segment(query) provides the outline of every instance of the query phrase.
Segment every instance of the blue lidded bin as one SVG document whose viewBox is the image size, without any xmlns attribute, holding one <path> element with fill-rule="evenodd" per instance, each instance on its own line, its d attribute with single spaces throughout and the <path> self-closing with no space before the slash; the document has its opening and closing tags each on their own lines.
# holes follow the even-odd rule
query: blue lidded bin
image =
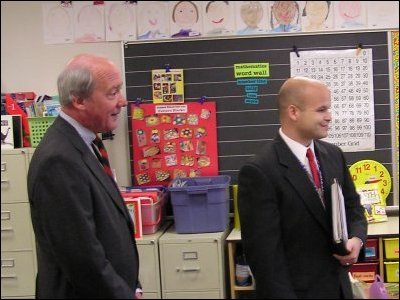
<svg viewBox="0 0 400 300">
<path fill-rule="evenodd" d="M 169 188 L 174 215 L 176 232 L 179 233 L 195 233 L 218 232 L 225 230 L 229 222 L 229 191 L 230 177 L 226 175 L 220 175 L 218 176 L 182 178 L 177 178 L 172 181 Z"/>
</svg>

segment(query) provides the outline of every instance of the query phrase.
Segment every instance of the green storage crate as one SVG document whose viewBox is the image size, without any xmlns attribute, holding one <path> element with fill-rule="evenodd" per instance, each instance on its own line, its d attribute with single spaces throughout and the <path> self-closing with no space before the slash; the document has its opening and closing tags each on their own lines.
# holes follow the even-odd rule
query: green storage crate
<svg viewBox="0 0 400 300">
<path fill-rule="evenodd" d="M 28 118 L 29 127 L 30 131 L 30 137 L 31 147 L 37 147 L 42 138 L 47 130 L 57 117 L 34 117 L 32 118 Z"/>
</svg>

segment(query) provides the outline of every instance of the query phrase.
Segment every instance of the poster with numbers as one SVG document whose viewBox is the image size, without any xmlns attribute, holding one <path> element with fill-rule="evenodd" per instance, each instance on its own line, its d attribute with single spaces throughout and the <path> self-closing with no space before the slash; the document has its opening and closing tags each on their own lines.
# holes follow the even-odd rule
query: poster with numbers
<svg viewBox="0 0 400 300">
<path fill-rule="evenodd" d="M 375 133 L 374 110 L 373 85 L 372 49 L 350 49 L 347 50 L 298 51 L 299 57 L 294 52 L 290 52 L 291 76 L 303 76 L 319 80 L 327 84 L 331 91 L 331 100 L 332 119 L 330 124 L 328 137 L 325 140 L 338 146 L 345 152 L 371 151 L 375 150 Z"/>
</svg>

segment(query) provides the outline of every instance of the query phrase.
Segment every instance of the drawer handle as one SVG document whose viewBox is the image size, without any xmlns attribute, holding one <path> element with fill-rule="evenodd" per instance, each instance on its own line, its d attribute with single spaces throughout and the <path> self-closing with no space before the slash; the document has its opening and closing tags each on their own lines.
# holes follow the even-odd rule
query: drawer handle
<svg viewBox="0 0 400 300">
<path fill-rule="evenodd" d="M 17 279 L 17 276 L 15 275 L 1 275 L 1 279 Z"/>
<path fill-rule="evenodd" d="M 15 265 L 15 260 L 13 259 L 2 259 L 1 262 L 1 267 L 4 268 L 13 268 Z"/>
<path fill-rule="evenodd" d="M 200 267 L 188 268 L 184 268 L 186 267 L 182 268 L 182 271 L 185 272 L 198 272 L 200 271 Z M 180 272 L 181 270 L 178 266 L 176 269 L 177 272 Z"/>
<path fill-rule="evenodd" d="M 3 184 L 4 182 L 4 184 L 9 183 L 9 180 L 3 179 L 1 179 L 1 183 Z"/>
<path fill-rule="evenodd" d="M 5 228 L 1 228 L 1 232 L 8 232 L 13 231 L 15 230 L 11 227 L 7 227 Z"/>
<path fill-rule="evenodd" d="M 10 220 L 11 216 L 11 211 L 1 211 L 1 220 Z"/>
<path fill-rule="evenodd" d="M 2 162 L 1 165 L 1 172 L 5 172 L 7 170 L 7 166 L 6 168 L 7 164 L 8 163 Z"/>
</svg>

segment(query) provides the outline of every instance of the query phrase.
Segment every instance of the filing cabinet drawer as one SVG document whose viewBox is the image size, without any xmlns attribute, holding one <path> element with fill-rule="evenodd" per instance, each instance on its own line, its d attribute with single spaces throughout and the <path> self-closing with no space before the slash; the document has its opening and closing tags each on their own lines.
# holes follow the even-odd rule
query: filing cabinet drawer
<svg viewBox="0 0 400 300">
<path fill-rule="evenodd" d="M 218 252 L 217 243 L 204 243 L 180 244 L 175 244 L 174 243 L 161 245 L 162 251 L 164 258 L 162 263 L 163 265 L 163 289 L 168 290 L 193 290 L 219 288 L 220 286 L 220 275 L 217 268 L 223 263 L 218 260 Z"/>
<path fill-rule="evenodd" d="M 13 154 L 9 155 L 1 154 L 1 191 L 2 203 L 19 202 L 28 202 L 27 187 L 27 176 L 26 176 L 28 168 L 27 161 L 27 154 L 22 150 L 15 150 L 11 153 L 20 153 L 18 154 Z"/>
<path fill-rule="evenodd" d="M 144 245 L 137 244 L 137 248 L 139 253 L 140 261 L 145 264 L 145 266 L 141 265 L 139 269 L 139 279 L 144 291 L 149 292 L 158 292 L 160 284 L 158 259 L 158 249 L 156 249 L 157 245 L 154 244 Z"/>
<path fill-rule="evenodd" d="M 160 299 L 160 297 L 157 292 L 143 292 L 143 299 Z"/>
<path fill-rule="evenodd" d="M 187 291 L 183 292 L 168 292 L 164 293 L 164 298 L 167 299 L 217 299 L 221 298 L 219 291 L 196 291 L 190 292 Z"/>
<path fill-rule="evenodd" d="M 35 294 L 35 282 L 36 272 L 34 262 L 34 251 L 23 251 L 19 252 L 1 252 L 1 298 L 9 296 L 27 296 Z"/>
<path fill-rule="evenodd" d="M 33 250 L 34 245 L 32 233 L 32 229 L 30 211 L 29 203 L 13 203 L 11 204 L 1 204 L 1 235 L 2 251 L 23 250 Z"/>
</svg>

